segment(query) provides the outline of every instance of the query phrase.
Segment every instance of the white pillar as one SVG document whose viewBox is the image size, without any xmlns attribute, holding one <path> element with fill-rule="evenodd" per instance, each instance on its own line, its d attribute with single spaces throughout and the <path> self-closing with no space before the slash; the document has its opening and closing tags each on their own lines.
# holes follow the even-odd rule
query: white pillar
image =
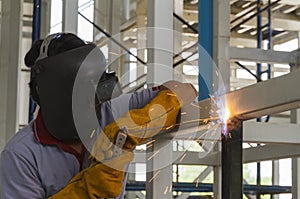
<svg viewBox="0 0 300 199">
<path fill-rule="evenodd" d="M 137 33 L 136 31 L 137 37 L 137 56 L 146 62 L 145 58 L 146 40 L 146 19 L 147 11 L 146 13 L 147 5 L 147 1 L 145 0 L 137 0 Z M 146 66 L 138 61 L 137 62 L 137 77 L 144 75 Z M 137 86 L 143 83 L 143 80 L 139 80 L 141 81 L 137 81 Z"/>
<path fill-rule="evenodd" d="M 95 24 L 99 25 L 100 27 L 108 32 L 109 14 L 110 0 L 102 0 L 100 1 L 94 1 L 94 20 Z M 100 40 L 104 38 L 108 39 L 100 31 L 95 28 L 94 29 L 94 34 L 93 32 L 94 38 L 94 42 L 96 43 L 103 40 Z"/>
<path fill-rule="evenodd" d="M 292 158 L 292 198 L 300 198 L 300 158 Z M 292 110 L 291 113 L 291 123 L 295 123 L 300 124 L 300 109 L 296 109 L 298 110 Z"/>
<path fill-rule="evenodd" d="M 300 198 L 300 158 L 292 158 L 292 198 Z M 296 109 L 291 111 L 291 123 L 293 123 L 300 124 L 300 109 Z M 298 32 L 298 47 L 300 47 L 300 32 Z M 298 67 L 300 66 L 298 63 Z"/>
<path fill-rule="evenodd" d="M 230 0 L 214 0 L 213 3 L 214 8 L 214 12 L 213 41 L 213 58 L 216 65 L 219 69 L 219 71 L 222 77 L 225 87 L 225 91 L 228 92 L 230 88 L 230 62 L 229 58 L 230 36 Z"/>
<path fill-rule="evenodd" d="M 12 137 L 18 129 L 19 121 L 18 114 L 19 116 L 19 91 L 20 69 L 21 61 L 20 56 L 21 52 L 22 34 L 23 0 L 2 0 L 1 33 L 0 52 L 1 56 L 0 63 L 0 89 L 1 93 L 0 98 L 0 151 L 1 151 L 8 139 Z"/>
<path fill-rule="evenodd" d="M 214 80 L 214 84 L 215 86 L 214 91 L 217 89 L 221 89 L 221 92 L 228 92 L 230 89 L 230 62 L 229 57 L 230 35 L 230 0 L 213 0 L 213 16 L 214 20 L 213 29 L 213 59 L 219 71 L 219 76 L 217 77 L 215 76 L 216 72 L 213 72 Z M 221 188 L 222 180 L 222 170 L 221 166 L 214 166 L 214 183 L 213 188 L 214 194 L 214 198 L 218 199 L 222 199 L 222 186 Z M 215 148 L 215 150 L 220 151 L 221 147 L 219 143 Z M 222 86 L 224 82 L 224 88 L 218 88 L 218 86 Z M 216 80 L 219 79 L 221 74 L 222 80 Z"/>
<path fill-rule="evenodd" d="M 275 185 L 279 185 L 280 176 L 279 173 L 280 172 L 279 169 L 279 160 L 273 160 L 272 163 L 272 184 Z M 279 199 L 279 195 L 277 194 L 275 195 L 274 196 L 273 194 L 272 199 Z"/>
<path fill-rule="evenodd" d="M 174 18 L 174 55 L 177 54 L 182 51 L 182 33 L 183 31 L 182 24 L 183 26 L 182 22 Z M 174 11 L 178 16 L 183 17 L 183 7 L 184 1 L 182 0 L 174 0 Z M 174 79 L 178 80 L 179 81 L 184 81 L 183 74 L 183 64 L 181 64 L 177 66 L 174 69 Z M 174 64 L 175 63 L 183 58 L 182 56 L 178 56 L 177 59 L 174 60 Z M 195 42 L 197 42 L 196 40 Z"/>
<path fill-rule="evenodd" d="M 64 32 L 68 32 L 72 33 L 77 34 L 78 30 L 78 0 L 63 0 L 63 12 L 62 27 L 62 31 Z"/>
<path fill-rule="evenodd" d="M 218 165 L 213 167 L 214 180 L 213 185 L 213 197 L 216 199 L 221 199 L 222 197 L 222 169 L 221 165 Z M 214 151 L 216 151 L 220 152 L 221 150 L 221 144 L 219 143 L 218 142 L 214 148 Z M 221 155 L 220 158 L 221 159 Z M 221 160 L 219 161 L 221 162 Z"/>
<path fill-rule="evenodd" d="M 130 164 L 130 167 L 127 179 L 127 182 L 134 182 L 135 180 L 135 171 L 136 173 L 135 163 L 131 163 L 133 164 Z M 136 191 L 127 191 L 126 194 L 126 199 L 136 199 Z"/>
<path fill-rule="evenodd" d="M 49 1 L 42 1 L 42 9 L 41 14 L 42 12 L 42 17 L 41 22 L 42 20 L 41 27 L 41 38 L 45 38 L 49 33 L 50 31 L 51 11 L 51 1 L 47 0 Z"/>
<path fill-rule="evenodd" d="M 167 199 L 172 199 L 172 156 L 173 145 L 171 144 L 169 139 L 160 138 L 160 139 L 154 142 L 152 147 L 147 150 L 147 156 L 146 165 L 147 169 L 146 190 L 146 199 L 160 199 L 162 198 Z"/>
<path fill-rule="evenodd" d="M 147 45 L 147 56 L 148 60 L 147 75 L 147 84 L 150 86 L 154 84 L 160 84 L 168 80 L 173 79 L 173 0 L 152 0 L 147 2 Z M 172 183 L 172 152 L 173 148 L 172 143 L 170 145 L 170 140 L 166 139 L 158 139 L 149 150 L 151 150 L 155 153 L 159 151 L 159 153 L 149 160 L 147 162 L 147 172 L 146 195 L 147 199 L 172 199 L 172 191 L 170 191 Z M 164 168 L 157 170 L 160 166 L 166 164 L 168 164 Z"/>
<path fill-rule="evenodd" d="M 165 1 L 157 0 L 151 0 L 153 1 L 148 1 L 147 10 L 148 11 L 147 16 L 147 55 L 148 61 L 147 74 L 147 83 L 151 85 L 152 84 L 160 84 L 167 80 L 173 79 L 173 71 L 172 67 L 173 63 L 173 0 L 163 0 Z"/>
<path fill-rule="evenodd" d="M 110 3 L 110 14 L 108 26 L 109 26 L 109 33 L 113 38 L 119 42 L 120 42 L 121 38 L 120 32 L 121 18 L 121 9 L 122 1 L 120 0 L 111 0 Z M 122 55 L 121 54 L 121 50 L 119 46 L 115 43 L 112 41 L 110 41 L 108 47 L 108 51 L 109 69 L 116 72 L 120 80 L 122 75 L 123 69 L 122 71 L 121 65 L 122 65 L 120 60 Z"/>
</svg>

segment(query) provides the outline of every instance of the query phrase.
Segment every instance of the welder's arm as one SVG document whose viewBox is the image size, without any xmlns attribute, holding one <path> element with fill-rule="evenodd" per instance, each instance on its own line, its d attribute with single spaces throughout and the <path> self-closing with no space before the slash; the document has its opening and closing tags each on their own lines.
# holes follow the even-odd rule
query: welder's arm
<svg viewBox="0 0 300 199">
<path fill-rule="evenodd" d="M 181 106 L 192 102 L 197 95 L 197 92 L 191 84 L 185 84 L 173 81 L 165 83 L 158 95 L 149 103 L 144 107 L 140 109 L 129 110 L 126 114 L 115 121 L 106 126 L 103 131 L 98 137 L 90 154 L 98 161 L 106 160 L 111 158 L 117 150 L 115 150 L 118 146 L 119 138 L 127 140 L 122 145 L 122 149 L 129 151 L 131 151 L 138 145 L 144 142 L 161 131 L 172 127 L 175 123 Z"/>
<path fill-rule="evenodd" d="M 101 127 L 103 128 L 115 120 L 122 116 L 128 111 L 134 109 L 138 109 L 143 107 L 147 104 L 155 97 L 156 97 L 159 91 L 158 87 L 155 87 L 151 88 L 145 89 L 141 91 L 128 94 L 123 94 L 118 97 L 105 102 L 100 106 L 98 111 L 99 113 L 99 122 Z"/>
</svg>

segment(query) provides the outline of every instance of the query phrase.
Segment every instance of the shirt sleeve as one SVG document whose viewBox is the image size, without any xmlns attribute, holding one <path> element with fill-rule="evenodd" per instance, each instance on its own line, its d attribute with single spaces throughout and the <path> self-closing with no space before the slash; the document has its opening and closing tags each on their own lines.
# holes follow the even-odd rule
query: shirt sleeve
<svg viewBox="0 0 300 199">
<path fill-rule="evenodd" d="M 131 94 L 124 94 L 120 96 L 109 101 L 105 102 L 101 105 L 100 112 L 100 121 L 99 121 L 102 128 L 103 128 L 107 125 L 123 115 L 129 110 L 141 108 L 145 106 L 147 104 L 158 94 L 159 90 L 157 87 L 153 87 L 155 88 L 149 88 L 139 92 L 135 92 Z"/>
<path fill-rule="evenodd" d="M 9 150 L 5 150 L 1 153 L 0 166 L 0 189 L 1 199 L 29 199 L 27 198 L 36 199 L 41 199 L 45 198 L 45 192 L 41 184 L 40 179 L 36 170 L 32 164 L 28 161 L 21 155 L 15 152 Z"/>
</svg>

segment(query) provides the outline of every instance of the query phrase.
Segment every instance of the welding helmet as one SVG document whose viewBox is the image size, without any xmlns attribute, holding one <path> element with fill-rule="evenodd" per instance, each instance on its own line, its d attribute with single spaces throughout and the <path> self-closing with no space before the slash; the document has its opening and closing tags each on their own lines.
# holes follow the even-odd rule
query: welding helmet
<svg viewBox="0 0 300 199">
<path fill-rule="evenodd" d="M 121 94 L 120 86 L 117 78 L 114 73 L 106 73 L 106 60 L 100 49 L 94 44 L 84 44 L 77 47 L 59 53 L 54 55 L 49 55 L 48 51 L 49 45 L 55 45 L 55 41 L 67 35 L 65 33 L 48 36 L 41 45 L 39 55 L 31 69 L 31 79 L 34 80 L 38 89 L 38 99 L 43 120 L 48 131 L 56 138 L 63 141 L 83 139 L 87 139 L 90 135 L 93 129 L 97 128 L 98 122 L 95 116 L 95 98 L 98 103 L 111 99 L 112 95 L 115 97 Z M 105 91 L 101 89 L 106 88 Z"/>
</svg>

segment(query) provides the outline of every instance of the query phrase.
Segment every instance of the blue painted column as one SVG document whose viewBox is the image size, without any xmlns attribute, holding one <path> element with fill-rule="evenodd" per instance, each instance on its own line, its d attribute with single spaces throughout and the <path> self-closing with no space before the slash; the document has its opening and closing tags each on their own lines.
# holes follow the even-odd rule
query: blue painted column
<svg viewBox="0 0 300 199">
<path fill-rule="evenodd" d="M 198 39 L 199 65 L 199 100 L 207 99 L 211 93 L 212 94 L 213 88 L 212 90 L 213 78 L 213 64 L 212 60 L 213 50 L 213 0 L 199 0 L 198 5 L 198 29 L 199 37 L 198 35 L 199 41 Z"/>
<path fill-rule="evenodd" d="M 32 43 L 39 39 L 40 39 L 41 25 L 41 18 L 42 0 L 34 0 L 33 7 L 33 14 L 32 31 Z M 30 95 L 29 106 L 29 116 L 28 120 L 29 122 L 33 119 L 35 110 L 36 109 L 36 105 L 34 101 Z"/>
</svg>

